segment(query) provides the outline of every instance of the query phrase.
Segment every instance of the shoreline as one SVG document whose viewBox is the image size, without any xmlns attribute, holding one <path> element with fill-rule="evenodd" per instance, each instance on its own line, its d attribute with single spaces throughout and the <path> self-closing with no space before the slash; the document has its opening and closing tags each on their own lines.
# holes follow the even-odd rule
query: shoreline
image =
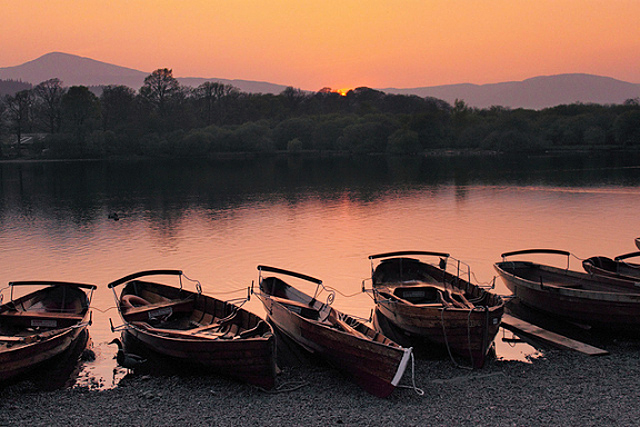
<svg viewBox="0 0 640 427">
<path fill-rule="evenodd" d="M 0 164 L 25 163 L 98 162 L 116 162 L 120 161 L 129 162 L 188 161 L 201 162 L 213 161 L 242 160 L 258 159 L 263 156 L 281 158 L 294 158 L 298 157 L 309 158 L 389 157 L 391 158 L 416 157 L 416 155 L 393 155 L 386 153 L 355 153 L 343 151 L 332 151 L 305 150 L 297 152 L 280 151 L 272 152 L 245 152 L 213 153 L 204 158 L 188 157 L 115 156 L 103 158 L 63 158 L 59 159 L 45 158 L 0 158 Z M 418 157 L 431 158 L 502 156 L 534 156 L 567 155 L 571 154 L 580 155 L 587 155 L 597 153 L 636 153 L 640 152 L 640 147 L 618 146 L 573 146 L 571 147 L 558 147 L 551 149 L 502 152 L 493 150 L 463 149 L 450 149 L 446 148 L 427 150 L 421 153 Z"/>
<path fill-rule="evenodd" d="M 415 382 L 426 393 L 422 397 L 409 388 L 397 388 L 388 399 L 380 399 L 368 394 L 332 368 L 321 364 L 284 367 L 276 382 L 283 390 L 266 392 L 242 383 L 216 376 L 126 376 L 115 389 L 95 390 L 83 387 L 45 392 L 35 391 L 25 382 L 0 389 L 0 411 L 3 415 L 0 425 L 48 426 L 53 425 L 331 425 L 583 425 L 637 425 L 636 397 L 640 394 L 638 354 L 640 339 L 612 339 L 601 346 L 611 353 L 606 356 L 591 356 L 545 347 L 544 356 L 529 363 L 492 359 L 482 369 L 470 370 L 455 367 L 450 360 L 415 360 Z M 400 382 L 404 385 L 411 384 L 411 367 Z"/>
</svg>

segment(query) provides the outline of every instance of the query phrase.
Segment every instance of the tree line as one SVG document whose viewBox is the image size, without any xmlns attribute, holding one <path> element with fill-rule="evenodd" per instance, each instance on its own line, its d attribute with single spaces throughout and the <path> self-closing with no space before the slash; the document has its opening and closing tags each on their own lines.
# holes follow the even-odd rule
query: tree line
<svg viewBox="0 0 640 427">
<path fill-rule="evenodd" d="M 509 152 L 592 147 L 640 147 L 640 99 L 630 99 L 620 105 L 572 104 L 539 110 L 513 109 L 497 106 L 483 109 L 471 108 L 462 100 L 456 100 L 453 105 L 435 98 L 390 94 L 364 87 L 354 89 L 343 95 L 326 88 L 316 92 L 307 92 L 291 87 L 276 95 L 244 93 L 232 86 L 213 81 L 204 83 L 196 88 L 180 85 L 170 69 L 157 69 L 146 78 L 139 92 L 121 84 L 92 88 L 84 86 L 65 87 L 58 78 L 0 97 L 0 154 L 0 158 L 27 156 L 34 158 L 100 158 L 123 157 L 202 158 L 228 153 L 320 152 L 414 154 L 442 150 L 482 150 Z M 26 144 L 24 134 L 45 135 Z"/>
</svg>

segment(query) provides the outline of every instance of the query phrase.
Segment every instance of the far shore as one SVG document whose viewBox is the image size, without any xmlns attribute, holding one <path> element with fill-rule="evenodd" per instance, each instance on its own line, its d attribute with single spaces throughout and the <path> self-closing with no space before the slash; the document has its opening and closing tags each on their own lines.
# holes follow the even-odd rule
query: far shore
<svg viewBox="0 0 640 427">
<path fill-rule="evenodd" d="M 280 151 L 264 153 L 260 152 L 214 153 L 205 158 L 174 157 L 114 156 L 105 158 L 69 159 L 58 159 L 31 157 L 11 158 L 0 158 L 0 163 L 79 162 L 126 161 L 214 161 L 256 159 L 263 156 L 272 157 L 288 157 L 292 158 L 299 157 L 309 158 L 368 157 L 388 157 L 392 158 L 415 157 L 414 155 L 391 155 L 384 153 L 354 153 L 342 151 L 335 151 L 303 150 L 298 152 Z M 590 155 L 590 154 L 607 152 L 636 153 L 640 152 L 640 147 L 616 146 L 573 146 L 569 147 L 558 147 L 546 150 L 502 152 L 491 150 L 459 149 L 436 149 L 424 151 L 420 156 L 428 158 L 478 156 L 540 156 L 578 154 Z"/>
</svg>

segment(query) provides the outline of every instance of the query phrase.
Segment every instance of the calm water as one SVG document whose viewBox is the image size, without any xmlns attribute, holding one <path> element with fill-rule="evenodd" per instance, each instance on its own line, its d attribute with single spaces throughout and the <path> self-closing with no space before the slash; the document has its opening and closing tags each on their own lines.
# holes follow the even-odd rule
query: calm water
<svg viewBox="0 0 640 427">
<path fill-rule="evenodd" d="M 88 282 L 99 285 L 93 299 L 94 315 L 90 333 L 98 359 L 85 365 L 80 377 L 97 377 L 105 387 L 112 386 L 115 348 L 106 344 L 114 337 L 108 322 L 120 323 L 108 282 L 135 271 L 159 268 L 178 268 L 201 282 L 205 292 L 223 299 L 242 298 L 257 275 L 257 264 L 272 265 L 313 275 L 341 292 L 333 304 L 342 311 L 368 318 L 373 305 L 371 299 L 360 292 L 362 281 L 370 275 L 369 254 L 407 249 L 444 251 L 469 264 L 479 282 L 490 283 L 496 275 L 492 266 L 504 251 L 535 247 L 568 249 L 581 259 L 594 255 L 614 256 L 635 250 L 633 238 L 640 236 L 640 155 L 607 155 L 593 156 L 510 158 L 499 157 L 412 159 L 272 159 L 198 163 L 92 162 L 0 163 L 0 287 L 12 280 L 46 279 Z M 254 297 L 245 307 L 264 316 L 261 304 Z M 498 354 L 510 358 L 513 349 L 498 347 Z M 509 293 L 498 278 L 496 292 Z M 113 213 L 119 214 L 119 222 L 108 218 Z M 580 268 L 579 260 L 572 259 L 572 267 Z"/>
</svg>

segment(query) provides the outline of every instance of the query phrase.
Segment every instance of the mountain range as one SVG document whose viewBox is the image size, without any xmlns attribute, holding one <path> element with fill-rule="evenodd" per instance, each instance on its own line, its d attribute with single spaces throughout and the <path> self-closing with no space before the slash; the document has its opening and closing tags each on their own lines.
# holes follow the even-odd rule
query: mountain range
<svg viewBox="0 0 640 427">
<path fill-rule="evenodd" d="M 439 98 L 453 104 L 456 99 L 464 100 L 466 104 L 473 107 L 484 108 L 492 106 L 538 109 L 577 102 L 603 104 L 619 104 L 628 99 L 640 97 L 640 84 L 626 82 L 607 77 L 585 74 L 561 74 L 559 75 L 534 77 L 527 80 L 478 85 L 469 83 L 411 88 L 383 88 L 377 89 L 387 93 Z M 65 53 L 54 52 L 17 66 L 0 68 L 0 80 L 17 80 L 34 84 L 53 78 L 59 78 L 65 86 L 79 85 L 96 86 L 112 84 L 117 85 L 125 85 L 134 89 L 139 89 L 150 72 L 137 70 Z M 233 86 L 246 93 L 263 93 L 278 94 L 288 87 L 267 82 L 213 78 L 177 77 L 181 85 L 196 87 L 207 81 L 214 81 Z"/>
<path fill-rule="evenodd" d="M 34 60 L 16 66 L 0 68 L 0 79 L 7 80 L 21 80 L 35 85 L 52 78 L 59 78 L 65 86 L 81 85 L 90 86 L 115 85 L 124 85 L 137 90 L 142 86 L 146 77 L 150 75 L 151 71 L 147 72 L 119 66 L 79 56 L 57 52 L 53 52 L 44 55 Z M 197 78 L 187 77 L 177 79 L 182 85 L 196 87 L 207 81 L 215 81 L 234 86 L 243 92 L 252 93 L 268 93 L 277 94 L 285 90 L 287 86 L 264 82 L 243 80 L 233 80 L 214 78 Z"/>
<path fill-rule="evenodd" d="M 640 97 L 640 84 L 626 82 L 607 77 L 585 74 L 562 74 L 549 76 L 541 76 L 519 81 L 480 85 L 470 84 L 461 84 L 403 89 L 387 88 L 382 90 L 388 93 L 417 95 L 423 97 L 428 96 L 444 100 L 452 104 L 457 99 L 464 100 L 467 105 L 480 108 L 499 106 L 518 108 L 538 109 L 573 103 L 620 104 L 629 99 Z"/>
</svg>

